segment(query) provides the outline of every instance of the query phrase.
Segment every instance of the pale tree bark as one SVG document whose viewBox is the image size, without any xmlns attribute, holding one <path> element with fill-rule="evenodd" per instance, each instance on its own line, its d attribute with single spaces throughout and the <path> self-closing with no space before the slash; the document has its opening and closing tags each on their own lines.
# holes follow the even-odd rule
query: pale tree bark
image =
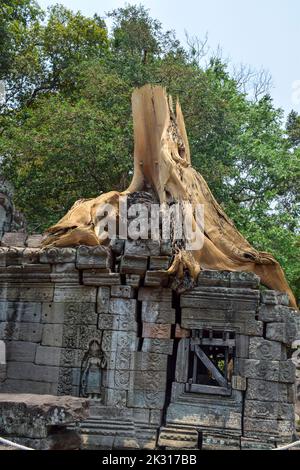
<svg viewBox="0 0 300 470">
<path fill-rule="evenodd" d="M 132 97 L 132 106 L 134 130 L 134 174 L 131 184 L 125 192 L 112 191 L 94 199 L 77 201 L 68 213 L 58 223 L 47 230 L 44 245 L 67 246 L 82 245 L 96 245 L 100 243 L 98 231 L 101 205 L 108 202 L 117 209 L 120 196 L 141 191 L 152 191 L 160 203 L 170 204 L 176 202 L 182 203 L 189 202 L 193 208 L 200 204 L 204 204 L 204 228 L 193 221 L 194 231 L 204 231 L 204 244 L 200 250 L 187 250 L 174 244 L 174 255 L 169 274 L 176 275 L 180 280 L 188 270 L 191 277 L 195 279 L 201 269 L 255 272 L 260 277 L 263 284 L 270 288 L 285 292 L 289 295 L 291 305 L 296 307 L 296 301 L 279 264 L 271 254 L 255 250 L 239 232 L 216 201 L 203 177 L 192 167 L 189 146 L 182 112 L 178 101 L 173 112 L 172 100 L 162 87 L 147 85 L 134 91 Z"/>
</svg>

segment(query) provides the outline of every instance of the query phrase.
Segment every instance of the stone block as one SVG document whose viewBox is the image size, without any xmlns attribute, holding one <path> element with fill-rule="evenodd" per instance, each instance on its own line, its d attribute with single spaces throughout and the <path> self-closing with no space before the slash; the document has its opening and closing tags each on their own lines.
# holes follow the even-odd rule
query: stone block
<svg viewBox="0 0 300 470">
<path fill-rule="evenodd" d="M 262 419 L 246 417 L 244 419 L 244 434 L 245 436 L 250 435 L 265 434 L 274 436 L 278 435 L 278 424 L 276 420 L 277 419 Z"/>
<path fill-rule="evenodd" d="M 25 302 L 12 302 L 0 301 L 0 321 L 19 322 L 28 322 L 32 323 L 36 322 L 39 323 L 41 318 L 41 303 Z"/>
<path fill-rule="evenodd" d="M 289 300 L 288 295 L 282 292 L 271 290 L 266 290 L 263 292 L 261 292 L 261 303 L 269 305 L 283 305 L 288 306 L 289 304 Z"/>
<path fill-rule="evenodd" d="M 2 322 L 0 325 L 0 338 L 10 341 L 10 340 L 32 342 L 36 342 L 36 343 L 41 341 L 42 333 L 42 325 L 37 323 L 24 323 L 6 322 Z"/>
<path fill-rule="evenodd" d="M 172 426 L 161 427 L 160 430 L 158 442 L 158 445 L 168 449 L 198 449 L 199 435 L 196 429 L 177 426 L 172 425 Z"/>
<path fill-rule="evenodd" d="M 237 334 L 235 337 L 236 345 L 236 349 L 235 354 L 237 358 L 247 358 L 249 355 L 249 339 L 251 338 L 247 337 L 249 336 Z"/>
<path fill-rule="evenodd" d="M 182 327 L 178 324 L 176 324 L 175 331 L 175 338 L 189 338 L 191 335 L 191 331 L 189 329 L 181 328 Z"/>
<path fill-rule="evenodd" d="M 132 353 L 132 367 L 137 371 L 141 370 L 145 371 L 149 370 L 166 371 L 168 362 L 168 355 L 153 353 L 148 353 L 140 351 Z"/>
<path fill-rule="evenodd" d="M 126 278 L 125 276 L 126 281 L 126 285 L 132 286 L 133 288 L 137 288 L 140 286 L 141 280 L 141 276 L 136 274 L 126 274 Z"/>
<path fill-rule="evenodd" d="M 186 383 L 188 380 L 188 367 L 187 367 L 189 355 L 189 340 L 185 338 L 184 338 L 179 341 L 177 351 L 176 363 L 175 376 L 175 381 L 181 383 Z"/>
<path fill-rule="evenodd" d="M 153 240 L 149 239 L 145 240 L 141 239 L 135 240 L 127 239 L 125 242 L 124 254 L 127 255 L 149 256 L 160 256 L 160 240 Z"/>
<path fill-rule="evenodd" d="M 156 370 L 140 370 L 138 371 L 131 371 L 130 375 L 131 383 L 131 390 L 139 390 L 160 391 L 165 391 L 166 387 L 166 380 L 167 376 L 166 371 Z"/>
<path fill-rule="evenodd" d="M 119 273 L 105 273 L 96 269 L 86 269 L 82 271 L 82 281 L 84 285 L 89 286 L 105 286 L 120 285 L 121 283 L 121 278 Z"/>
<path fill-rule="evenodd" d="M 258 288 L 260 283 L 260 279 L 256 274 L 248 272 L 242 272 L 234 271 L 236 272 L 231 272 L 229 273 L 229 277 L 230 287 L 233 288 L 247 288 L 256 289 Z"/>
<path fill-rule="evenodd" d="M 270 401 L 279 402 L 288 402 L 288 389 L 286 385 L 281 383 L 268 381 L 264 380 L 248 379 L 248 384 L 246 394 L 246 399 L 249 400 Z"/>
<path fill-rule="evenodd" d="M 208 287 L 196 287 L 192 290 L 181 295 L 181 307 L 190 308 L 199 308 L 200 304 L 202 310 L 228 310 L 240 312 L 251 312 L 255 313 L 259 302 L 259 291 L 251 289 L 215 287 Z"/>
<path fill-rule="evenodd" d="M 295 311 L 287 306 L 281 305 L 269 305 L 261 304 L 258 310 L 258 316 L 259 320 L 261 320 L 265 322 L 279 322 L 284 323 L 291 314 Z"/>
<path fill-rule="evenodd" d="M 126 315 L 120 315 L 104 314 L 100 313 L 98 319 L 98 328 L 101 330 L 107 330 L 128 331 L 137 332 L 138 326 L 135 320 L 132 316 Z"/>
<path fill-rule="evenodd" d="M 4 247 L 25 247 L 25 242 L 27 238 L 27 234 L 23 232 L 5 232 L 1 240 L 1 245 Z"/>
<path fill-rule="evenodd" d="M 79 285 L 79 272 L 76 268 L 74 263 L 61 263 L 53 265 L 52 266 L 52 272 L 50 276 L 52 281 L 53 282 L 58 283 L 62 283 L 65 285 L 69 285 L 73 284 L 77 286 Z"/>
<path fill-rule="evenodd" d="M 169 302 L 142 301 L 142 321 L 150 323 L 162 323 L 175 324 L 175 309 L 173 309 L 170 302 Z"/>
<path fill-rule="evenodd" d="M 130 386 L 130 371 L 128 370 L 123 370 L 115 369 L 111 370 L 107 369 L 104 371 L 103 378 L 103 383 L 104 387 L 112 389 L 123 390 L 129 390 Z"/>
<path fill-rule="evenodd" d="M 212 286 L 229 287 L 230 285 L 230 272 L 228 271 L 223 271 L 205 270 L 201 270 L 198 276 L 197 282 L 197 286 Z"/>
<path fill-rule="evenodd" d="M 94 287 L 84 286 L 62 286 L 58 284 L 55 286 L 54 295 L 54 302 L 87 302 L 96 303 L 96 290 Z"/>
<path fill-rule="evenodd" d="M 54 303 L 52 302 L 50 303 L 43 303 L 42 306 L 42 310 L 41 319 L 42 323 L 52 323 L 63 324 L 64 322 L 64 316 L 65 304 L 62 302 L 58 303 L 58 302 Z"/>
<path fill-rule="evenodd" d="M 108 352 L 106 356 L 107 358 L 107 369 L 127 370 L 128 371 L 133 369 L 133 357 L 134 353 L 130 350 L 119 347 L 117 347 L 115 351 Z"/>
<path fill-rule="evenodd" d="M 271 419 L 276 420 L 278 417 L 278 408 L 280 404 L 278 402 L 268 401 L 246 400 L 245 401 L 244 415 L 252 419 L 267 419 L 267 420 Z"/>
<path fill-rule="evenodd" d="M 128 255 L 124 255 L 121 259 L 120 268 L 120 273 L 123 274 L 135 274 L 143 276 L 145 273 L 147 269 L 148 260 L 147 256 Z"/>
<path fill-rule="evenodd" d="M 144 322 L 143 321 L 142 336 L 144 338 L 153 338 L 166 339 L 170 338 L 171 332 L 171 325 L 167 324 L 148 323 Z"/>
<path fill-rule="evenodd" d="M 8 247 L 10 248 L 1 248 L 1 251 L 2 265 L 7 266 L 22 264 L 22 263 L 24 248 L 12 247 Z M 3 257 L 5 260 L 5 264 L 2 263 L 4 262 Z"/>
<path fill-rule="evenodd" d="M 109 304 L 109 314 L 126 315 L 130 316 L 135 319 L 137 305 L 137 301 L 134 299 L 123 299 L 111 298 Z"/>
<path fill-rule="evenodd" d="M 167 270 L 169 267 L 171 258 L 169 257 L 171 256 L 150 256 L 149 266 L 149 270 L 157 271 L 162 270 Z"/>
<path fill-rule="evenodd" d="M 50 346 L 61 347 L 63 343 L 63 325 L 61 324 L 45 324 L 43 328 L 42 340 L 41 344 L 44 346 Z"/>
<path fill-rule="evenodd" d="M 292 360 L 293 359 L 290 359 L 286 361 L 281 361 L 279 364 L 279 382 L 288 383 L 294 383 L 296 379 L 296 367 Z"/>
<path fill-rule="evenodd" d="M 134 298 L 135 294 L 135 290 L 131 286 L 127 285 L 125 285 L 120 286 L 112 286 L 111 289 L 111 296 L 114 297 L 121 298 L 130 299 Z"/>
<path fill-rule="evenodd" d="M 13 379 L 33 381 L 57 382 L 58 380 L 59 368 L 50 366 L 41 365 L 37 365 L 32 363 L 22 362 L 9 362 L 7 369 L 7 377 Z"/>
<path fill-rule="evenodd" d="M 275 442 L 269 441 L 268 442 L 267 437 L 265 442 L 262 441 L 261 438 L 257 438 L 241 437 L 241 450 L 270 450 L 275 448 Z"/>
<path fill-rule="evenodd" d="M 128 392 L 127 405 L 129 407 L 133 407 L 151 409 L 161 409 L 164 407 L 165 399 L 165 391 L 141 390 L 134 390 L 130 389 Z"/>
<path fill-rule="evenodd" d="M 0 268 L 0 282 L 9 282 L 10 287 L 14 288 L 19 286 L 32 284 L 34 288 L 36 283 L 51 283 L 50 275 L 51 269 L 50 265 L 34 264 L 27 265 L 26 263 L 21 265 L 8 266 L 5 268 Z M 27 260 L 23 257 L 22 262 Z"/>
<path fill-rule="evenodd" d="M 4 298 L 8 301 L 15 301 L 38 302 L 51 302 L 53 299 L 54 287 L 43 283 L 21 282 L 23 283 L 16 283 L 4 286 L 2 284 L 0 287 L 0 298 Z"/>
<path fill-rule="evenodd" d="M 25 394 L 52 395 L 56 395 L 57 391 L 57 383 L 53 382 L 38 381 L 34 381 L 25 379 L 8 379 L 0 386 L 1 393 L 18 394 Z"/>
<path fill-rule="evenodd" d="M 22 261 L 21 259 L 22 265 L 28 265 L 26 264 L 35 265 L 39 265 L 39 267 L 40 268 L 42 267 L 39 264 L 39 256 L 40 250 L 36 248 L 31 248 L 27 247 L 29 248 L 25 248 L 22 254 Z M 47 266 L 47 264 L 43 265 L 46 266 Z M 49 265 L 48 265 L 49 267 L 51 266 Z"/>
<path fill-rule="evenodd" d="M 62 248 L 53 247 L 49 248 L 46 248 L 40 251 L 40 262 L 43 263 L 57 264 L 64 263 L 74 263 L 76 258 L 76 249 L 74 248 Z"/>
<path fill-rule="evenodd" d="M 262 359 L 269 360 L 285 360 L 284 353 L 284 349 L 280 343 L 267 340 L 260 338 L 252 337 L 254 338 L 250 338 L 249 349 L 249 358 L 251 359 L 264 360 Z"/>
<path fill-rule="evenodd" d="M 143 341 L 142 347 L 142 351 L 146 352 L 150 352 L 163 354 L 172 355 L 173 351 L 173 340 L 171 339 L 159 339 L 145 338 Z"/>
<path fill-rule="evenodd" d="M 172 290 L 167 288 L 156 288 L 146 287 L 142 287 L 139 289 L 138 296 L 138 300 L 143 301 L 167 302 L 171 303 L 172 301 Z"/>
<path fill-rule="evenodd" d="M 100 313 L 108 313 L 109 311 L 110 290 L 110 287 L 100 287 L 98 288 L 97 297 L 97 312 Z M 117 287 L 119 286 L 114 286 Z"/>
<path fill-rule="evenodd" d="M 249 359 L 238 359 L 237 364 L 238 362 L 237 368 L 239 374 L 247 378 L 253 378 L 262 379 L 270 381 L 278 381 L 279 377 L 279 361 L 273 361 L 266 359 L 261 360 Z"/>
<path fill-rule="evenodd" d="M 236 390 L 245 391 L 247 387 L 247 380 L 246 378 L 241 376 L 242 375 L 233 375 L 231 379 L 231 385 L 234 390 Z"/>
<path fill-rule="evenodd" d="M 107 247 L 100 245 L 94 247 L 90 246 L 80 246 L 77 250 L 76 265 L 78 269 L 102 269 L 106 272 L 109 272 L 112 266 L 112 255 L 111 250 Z"/>
<path fill-rule="evenodd" d="M 147 287 L 158 287 L 162 286 L 163 287 L 167 287 L 169 283 L 169 276 L 167 272 L 165 271 L 146 271 L 146 273 L 144 281 L 144 285 Z"/>
<path fill-rule="evenodd" d="M 171 403 L 168 408 L 167 413 L 167 423 L 177 424 L 199 427 L 228 430 L 235 430 L 241 433 L 242 423 L 242 413 L 241 407 L 231 407 L 213 404 L 195 404 Z"/>
<path fill-rule="evenodd" d="M 115 255 L 119 256 L 124 253 L 125 240 L 115 238 L 117 239 L 112 239 L 109 244 L 109 246 L 113 253 L 115 253 Z"/>
<path fill-rule="evenodd" d="M 36 351 L 35 360 L 34 362 L 39 365 L 59 366 L 60 364 L 61 348 L 59 347 L 54 347 L 42 346 L 38 345 Z"/>
<path fill-rule="evenodd" d="M 127 395 L 127 394 L 126 390 L 105 388 L 104 393 L 104 402 L 106 406 L 112 406 L 117 408 L 121 408 L 126 407 Z"/>
<path fill-rule="evenodd" d="M 281 342 L 285 344 L 292 345 L 293 341 L 297 338 L 297 329 L 296 322 L 288 316 L 285 323 L 268 323 L 266 330 L 266 338 L 271 339 L 269 340 L 277 341 Z"/>
<path fill-rule="evenodd" d="M 104 352 L 116 351 L 119 349 L 123 349 L 129 351 L 136 351 L 138 342 L 138 338 L 134 332 L 121 331 L 104 331 L 102 341 L 102 348 Z"/>
<path fill-rule="evenodd" d="M 24 362 L 34 362 L 37 346 L 37 344 L 32 342 L 26 341 L 9 341 L 6 343 L 7 357 L 7 361 Z"/>
<path fill-rule="evenodd" d="M 39 234 L 33 234 L 28 236 L 26 242 L 26 246 L 30 248 L 38 248 L 41 246 L 42 238 L 43 240 L 43 235 Z"/>
<path fill-rule="evenodd" d="M 162 239 L 161 241 L 160 239 L 160 255 L 167 256 L 172 256 L 173 250 L 172 246 L 172 242 L 170 240 L 166 240 Z"/>
</svg>

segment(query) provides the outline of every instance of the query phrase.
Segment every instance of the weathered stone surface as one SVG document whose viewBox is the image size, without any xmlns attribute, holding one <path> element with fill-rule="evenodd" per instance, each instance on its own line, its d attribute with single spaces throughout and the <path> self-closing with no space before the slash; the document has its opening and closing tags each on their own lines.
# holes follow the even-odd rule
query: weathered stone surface
<svg viewBox="0 0 300 470">
<path fill-rule="evenodd" d="M 149 267 L 150 270 L 158 271 L 161 270 L 167 270 L 169 267 L 171 258 L 168 256 L 150 256 Z"/>
<path fill-rule="evenodd" d="M 54 302 L 87 302 L 96 303 L 96 290 L 94 287 L 84 286 L 72 286 L 74 285 L 66 286 L 56 285 L 54 292 Z"/>
<path fill-rule="evenodd" d="M 230 287 L 233 288 L 249 288 L 256 289 L 258 288 L 260 283 L 260 279 L 256 274 L 248 272 L 243 272 L 235 271 L 229 273 L 229 279 Z"/>
<path fill-rule="evenodd" d="M 236 345 L 236 349 L 235 354 L 237 358 L 247 358 L 249 355 L 249 339 L 251 339 L 247 336 L 238 334 L 235 337 Z"/>
<path fill-rule="evenodd" d="M 54 347 L 42 346 L 38 345 L 37 348 L 36 352 L 35 361 L 34 362 L 39 365 L 44 365 L 59 366 L 60 364 L 61 348 L 59 347 Z"/>
<path fill-rule="evenodd" d="M 103 334 L 102 344 L 102 348 L 104 352 L 117 351 L 118 348 L 123 349 L 129 351 L 135 351 L 137 348 L 138 337 L 137 339 L 135 332 L 115 331 L 104 331 Z"/>
<path fill-rule="evenodd" d="M 217 434 L 212 434 L 204 433 L 202 439 L 202 443 L 201 450 L 222 450 L 220 451 L 229 450 L 240 450 L 240 438 L 237 436 L 233 436 L 227 435 L 223 433 Z"/>
<path fill-rule="evenodd" d="M 112 286 L 111 289 L 111 296 L 113 297 L 130 299 L 134 298 L 135 294 L 135 290 L 130 286 L 125 285 L 127 286 L 122 285 L 124 286 Z"/>
<path fill-rule="evenodd" d="M 110 241 L 109 246 L 111 248 L 112 252 L 116 254 L 116 255 L 120 255 L 124 252 L 125 240 L 115 238 Z"/>
<path fill-rule="evenodd" d="M 116 369 L 110 370 L 108 369 L 104 371 L 104 386 L 113 389 L 113 388 L 119 390 L 129 390 L 130 388 L 130 371 L 128 370 L 122 370 Z"/>
<path fill-rule="evenodd" d="M 145 338 L 143 341 L 142 347 L 142 351 L 147 352 L 159 353 L 164 354 L 171 355 L 173 351 L 173 340 L 171 339 L 157 339 Z"/>
<path fill-rule="evenodd" d="M 17 265 L 22 263 L 22 259 L 24 250 L 24 248 L 12 247 L 6 248 L 2 247 L 1 250 L 2 265 L 5 266 Z M 4 264 L 4 260 L 5 258 L 5 262 Z"/>
<path fill-rule="evenodd" d="M 164 405 L 165 401 L 165 392 L 156 390 L 134 390 L 134 391 L 130 389 L 128 392 L 127 405 L 129 407 L 147 408 L 154 409 L 162 409 Z"/>
<path fill-rule="evenodd" d="M 197 284 L 199 286 L 212 286 L 229 287 L 230 285 L 230 272 L 228 271 L 221 271 L 205 270 L 201 270 L 198 277 Z"/>
<path fill-rule="evenodd" d="M 279 381 L 279 361 L 273 361 L 266 359 L 261 360 L 249 359 L 238 359 L 238 370 L 239 374 L 247 378 L 255 378 L 262 379 L 270 381 Z"/>
<path fill-rule="evenodd" d="M 159 256 L 160 254 L 160 241 L 158 240 L 150 240 L 152 239 L 145 240 L 141 239 L 135 240 L 131 240 L 129 239 L 125 241 L 125 245 L 124 254 L 126 255 L 151 256 Z"/>
<path fill-rule="evenodd" d="M 258 360 L 262 359 L 269 360 L 285 360 L 283 346 L 278 342 L 269 341 L 262 338 L 258 338 L 254 337 L 255 338 L 250 338 L 249 351 L 249 358 Z"/>
<path fill-rule="evenodd" d="M 121 315 L 104 314 L 100 313 L 98 320 L 98 328 L 101 330 L 109 330 L 130 331 L 137 332 L 138 325 L 133 317 L 125 314 Z"/>
<path fill-rule="evenodd" d="M 171 302 L 143 301 L 142 304 L 142 321 L 153 323 L 164 323 L 175 324 L 175 309 L 172 308 Z"/>
<path fill-rule="evenodd" d="M 120 285 L 121 283 L 121 278 L 119 273 L 105 273 L 99 270 L 95 269 L 85 269 L 82 273 L 82 281 L 84 285 L 89 286 L 105 286 Z"/>
<path fill-rule="evenodd" d="M 61 263 L 53 265 L 51 275 L 50 275 L 52 282 L 59 283 L 63 283 L 69 285 L 73 284 L 77 286 L 79 283 L 79 272 L 76 268 L 74 263 Z"/>
<path fill-rule="evenodd" d="M 109 311 L 110 289 L 111 291 L 110 287 L 100 287 L 98 288 L 97 297 L 97 312 L 102 313 L 108 313 Z M 119 287 L 117 286 L 111 286 L 114 287 Z"/>
<path fill-rule="evenodd" d="M 287 294 L 280 292 L 272 290 L 266 290 L 263 292 L 261 292 L 261 303 L 265 304 L 274 305 L 283 305 L 288 306 L 289 304 L 289 300 Z"/>
<path fill-rule="evenodd" d="M 269 401 L 245 400 L 245 405 L 244 412 L 245 416 L 252 418 L 267 419 L 272 419 L 287 420 L 294 421 L 294 408 L 292 404 Z"/>
<path fill-rule="evenodd" d="M 246 417 L 244 419 L 244 434 L 245 436 L 250 435 L 257 435 L 257 433 L 267 434 L 270 435 L 274 436 L 278 435 L 278 422 L 274 419 L 262 419 Z"/>
<path fill-rule="evenodd" d="M 43 263 L 57 264 L 62 263 L 74 263 L 76 258 L 76 249 L 72 248 L 62 248 L 50 247 L 52 248 L 47 248 L 40 251 L 40 262 Z"/>
<path fill-rule="evenodd" d="M 44 346 L 53 346 L 60 347 L 62 346 L 63 332 L 63 325 L 61 324 L 45 324 L 43 329 L 42 338 L 41 344 Z"/>
<path fill-rule="evenodd" d="M 20 341 L 7 341 L 6 345 L 7 357 L 7 361 L 14 361 L 18 362 L 22 361 L 29 362 L 34 362 L 36 352 L 37 344 L 32 342 Z"/>
<path fill-rule="evenodd" d="M 40 250 L 36 248 L 31 248 L 27 247 L 29 248 L 25 248 L 22 254 L 22 261 L 21 259 L 22 265 L 28 265 L 26 264 L 35 265 L 39 265 L 39 267 L 40 268 L 42 267 L 39 264 L 39 256 Z M 43 265 L 46 267 L 47 265 L 48 264 Z M 51 266 L 49 265 L 48 265 L 49 267 Z M 32 269 L 31 266 L 30 269 Z"/>
<path fill-rule="evenodd" d="M 132 317 L 133 318 L 135 318 L 136 312 L 136 307 L 137 303 L 135 299 L 123 299 L 111 298 L 109 304 L 109 313 L 111 314 L 124 315 L 128 315 Z"/>
<path fill-rule="evenodd" d="M 111 250 L 107 247 L 100 245 L 94 247 L 90 246 L 80 246 L 77 250 L 76 265 L 78 269 L 103 269 L 108 273 L 112 266 L 112 257 Z"/>
<path fill-rule="evenodd" d="M 231 381 L 231 385 L 234 390 L 236 390 L 245 391 L 247 387 L 247 380 L 246 378 L 239 375 L 233 375 Z"/>
<path fill-rule="evenodd" d="M 113 406 L 117 408 L 122 408 L 126 406 L 127 394 L 126 390 L 105 388 L 104 395 L 104 404 L 108 406 Z"/>
<path fill-rule="evenodd" d="M 32 381 L 37 381 L 54 382 L 56 383 L 58 379 L 59 369 L 58 367 L 51 366 L 37 365 L 32 363 L 22 362 L 9 362 L 7 369 L 7 377 L 13 379 L 25 380 Z"/>
<path fill-rule="evenodd" d="M 239 430 L 241 433 L 241 409 L 215 405 L 206 405 L 202 404 L 196 405 L 191 404 L 171 403 L 167 411 L 167 422 L 174 424 L 177 423 L 193 426 L 204 426 L 208 428 L 213 428 Z"/>
<path fill-rule="evenodd" d="M 293 383 L 295 382 L 296 372 L 296 367 L 292 360 L 290 359 L 286 361 L 281 361 L 279 364 L 279 382 L 289 383 Z"/>
<path fill-rule="evenodd" d="M 159 288 L 143 287 L 139 289 L 138 296 L 138 300 L 143 301 L 168 302 L 172 302 L 172 290 L 167 288 Z"/>
<path fill-rule="evenodd" d="M 266 330 L 266 338 L 274 341 L 278 341 L 286 344 L 291 345 L 297 337 L 297 327 L 295 322 L 291 319 L 287 318 L 285 323 L 268 323 Z"/>
<path fill-rule="evenodd" d="M 64 322 L 64 315 L 65 305 L 63 302 L 47 303 L 46 302 L 42 304 L 42 313 L 41 315 L 42 323 L 58 323 L 63 324 Z"/>
<path fill-rule="evenodd" d="M 27 394 L 28 393 L 32 393 L 40 395 L 50 394 L 55 396 L 57 392 L 57 383 L 53 382 L 38 381 L 38 380 L 33 381 L 25 379 L 6 379 L 0 386 L 1 393 L 7 393 L 11 394 L 16 393 L 16 394 L 23 393 Z"/>
<path fill-rule="evenodd" d="M 31 234 L 33 235 L 29 235 L 26 240 L 26 246 L 30 248 L 39 248 L 41 245 L 41 241 L 42 243 L 43 236 L 39 234 Z"/>
<path fill-rule="evenodd" d="M 167 377 L 166 371 L 156 370 L 140 370 L 136 371 L 132 371 L 130 374 L 131 382 L 131 390 L 139 390 L 160 391 L 165 391 L 166 385 L 166 375 Z"/>
<path fill-rule="evenodd" d="M 199 437 L 197 430 L 192 428 L 186 428 L 178 426 L 174 426 L 161 427 L 158 441 L 158 445 L 172 449 L 198 449 L 198 445 Z"/>
<path fill-rule="evenodd" d="M 259 297 L 259 292 L 251 289 L 242 289 L 232 288 L 228 289 L 223 287 L 196 287 L 191 291 L 189 291 L 181 295 L 181 307 L 198 308 L 200 303 L 202 309 L 222 310 L 249 311 L 253 311 L 255 312 L 258 305 Z"/>
<path fill-rule="evenodd" d="M 179 341 L 179 342 L 177 350 L 176 365 L 175 374 L 175 381 L 181 383 L 186 383 L 188 380 L 188 366 L 187 368 L 189 353 L 189 343 L 190 345 L 189 339 L 184 338 Z"/>
<path fill-rule="evenodd" d="M 169 277 L 167 272 L 165 271 L 146 271 L 144 282 L 145 287 L 160 287 L 160 286 L 164 287 L 168 286 L 169 281 Z"/>
<path fill-rule="evenodd" d="M 288 402 L 288 389 L 286 385 L 281 383 L 273 382 L 264 380 L 248 379 L 248 385 L 246 393 L 246 399 L 251 400 L 267 401 L 282 402 Z"/>
<path fill-rule="evenodd" d="M 26 265 L 28 264 L 24 264 L 20 265 L 7 266 L 6 268 L 0 268 L 0 282 L 8 282 L 11 287 L 18 287 L 19 284 L 22 285 L 25 283 L 27 284 L 31 283 L 33 288 L 35 285 L 35 283 L 49 283 L 51 279 L 50 280 L 51 267 L 50 265 L 34 264 Z M 22 259 L 25 261 L 28 259 Z"/>
<path fill-rule="evenodd" d="M 265 305 L 263 304 L 259 306 L 258 312 L 258 316 L 259 320 L 261 320 L 265 322 L 284 322 L 287 318 L 291 311 L 289 307 L 281 305 Z"/>
<path fill-rule="evenodd" d="M 1 240 L 1 245 L 5 247 L 11 247 L 9 246 L 16 247 L 23 247 L 25 246 L 25 242 L 27 238 L 27 234 L 22 232 L 5 232 Z"/>
<path fill-rule="evenodd" d="M 134 367 L 133 355 L 136 354 L 131 351 L 122 347 L 118 346 L 116 350 L 111 352 L 107 354 L 107 370 L 111 369 L 126 370 L 128 371 L 133 369 Z"/>
<path fill-rule="evenodd" d="M 121 260 L 120 267 L 120 273 L 123 274 L 133 274 L 144 275 L 147 269 L 148 259 L 148 257 L 146 256 L 128 255 L 124 255 Z"/>
<path fill-rule="evenodd" d="M 21 284 L 14 283 L 7 286 L 0 285 L 0 298 L 9 301 L 17 301 L 40 302 L 51 302 L 53 299 L 54 287 L 45 283 L 22 282 Z"/>
<path fill-rule="evenodd" d="M 0 325 L 0 339 L 10 340 L 32 342 L 40 342 L 42 337 L 42 325 L 37 323 L 24 323 L 6 322 L 2 322 Z"/>
<path fill-rule="evenodd" d="M 141 276 L 136 274 L 126 274 L 126 278 L 125 276 L 126 281 L 126 285 L 133 286 L 131 287 L 137 288 L 140 286 L 141 280 Z"/>
<path fill-rule="evenodd" d="M 267 437 L 265 442 L 262 441 L 261 438 L 257 438 L 241 437 L 241 450 L 267 450 L 274 449 L 275 447 L 275 443 L 271 441 L 267 441 Z"/>
<path fill-rule="evenodd" d="M 153 353 L 148 353 L 140 351 L 132 353 L 132 367 L 137 371 L 141 370 L 145 371 L 150 370 L 167 371 L 168 355 Z"/>
<path fill-rule="evenodd" d="M 12 302 L 0 301 L 0 321 L 2 322 L 6 321 L 13 322 L 29 322 L 33 323 L 36 322 L 40 322 L 41 316 L 41 303 L 25 302 Z"/>
<path fill-rule="evenodd" d="M 178 324 L 176 324 L 175 331 L 175 338 L 189 338 L 191 335 L 191 331 L 189 329 L 181 328 L 182 327 Z"/>
<path fill-rule="evenodd" d="M 142 337 L 145 338 L 166 338 L 164 339 L 170 338 L 171 332 L 171 325 L 167 324 L 148 323 L 144 322 L 143 321 Z"/>
<path fill-rule="evenodd" d="M 88 401 L 84 399 L 72 397 L 56 397 L 48 395 L 35 395 L 29 394 L 25 395 L 13 394 L 0 394 L 0 424 L 1 434 L 19 436 L 25 436 L 33 438 L 42 438 L 48 436 L 50 426 L 65 426 L 66 424 L 81 420 L 88 416 Z"/>
</svg>

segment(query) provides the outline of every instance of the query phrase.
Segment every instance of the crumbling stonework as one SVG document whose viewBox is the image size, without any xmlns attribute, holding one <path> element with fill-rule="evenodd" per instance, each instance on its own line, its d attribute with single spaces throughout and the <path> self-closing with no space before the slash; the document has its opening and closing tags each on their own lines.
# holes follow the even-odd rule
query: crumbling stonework
<svg viewBox="0 0 300 470">
<path fill-rule="evenodd" d="M 179 294 L 174 291 L 164 272 L 171 260 L 166 243 L 120 241 L 111 243 L 110 247 L 51 248 L 42 250 L 29 247 L 0 247 L 0 340 L 4 341 L 6 352 L 5 376 L 2 368 L 1 393 L 29 393 L 81 397 L 89 402 L 89 414 L 76 423 L 68 423 L 68 430 L 80 435 L 82 448 L 201 448 L 205 449 L 228 448 L 232 449 L 271 448 L 294 439 L 295 366 L 291 358 L 290 346 L 299 333 L 298 314 L 288 306 L 288 297 L 275 291 L 261 290 L 259 278 L 252 273 L 202 271 L 194 288 Z M 2 433 L 8 432 L 6 422 L 0 417 Z M 32 438 L 24 429 L 23 438 Z"/>
</svg>

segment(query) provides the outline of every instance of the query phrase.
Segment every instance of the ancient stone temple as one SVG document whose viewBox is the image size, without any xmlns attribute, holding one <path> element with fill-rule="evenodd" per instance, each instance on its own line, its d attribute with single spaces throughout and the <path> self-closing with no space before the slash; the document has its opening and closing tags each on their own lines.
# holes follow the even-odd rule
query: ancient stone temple
<svg viewBox="0 0 300 470">
<path fill-rule="evenodd" d="M 295 404 L 300 391 L 296 389 L 296 367 L 300 367 L 298 350 L 293 350 L 300 334 L 299 313 L 291 305 L 290 291 L 279 273 L 279 282 L 285 292 L 267 288 L 263 285 L 277 281 L 273 275 L 268 278 L 263 263 L 272 267 L 272 259 L 258 255 L 244 261 L 240 269 L 212 268 L 209 261 L 188 255 L 171 239 L 112 239 L 101 245 L 92 229 L 82 223 L 89 200 L 81 213 L 81 202 L 74 206 L 70 214 L 41 241 L 41 236 L 6 236 L 0 248 L 0 435 L 34 448 L 51 449 L 63 444 L 63 448 L 102 449 L 270 449 L 295 440 Z M 150 201 L 156 195 L 149 186 L 143 190 L 135 188 L 131 195 L 136 201 Z M 256 275 L 255 261 L 262 276 Z M 194 271 L 196 261 L 202 265 Z"/>
</svg>

